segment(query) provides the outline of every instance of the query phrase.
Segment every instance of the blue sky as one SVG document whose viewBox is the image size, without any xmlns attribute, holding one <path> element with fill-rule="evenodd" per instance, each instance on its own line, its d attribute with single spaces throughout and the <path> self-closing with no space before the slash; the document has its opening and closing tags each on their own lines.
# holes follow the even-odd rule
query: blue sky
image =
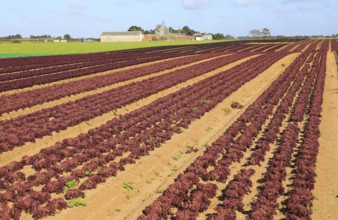
<svg viewBox="0 0 338 220">
<path fill-rule="evenodd" d="M 288 36 L 301 35 L 329 35 L 338 33 L 338 0 L 333 0 L 46 0 L 0 0 L 0 36 L 19 34 L 24 36 L 48 34 L 54 36 L 62 36 L 67 33 L 74 37 L 98 37 L 102 31 L 125 31 L 132 25 L 140 26 L 144 29 L 152 29 L 164 20 L 167 25 L 177 29 L 186 25 L 195 30 L 204 32 L 230 34 L 236 36 L 248 36 L 250 30 L 255 29 L 269 28 L 272 35 L 284 35 Z"/>
</svg>

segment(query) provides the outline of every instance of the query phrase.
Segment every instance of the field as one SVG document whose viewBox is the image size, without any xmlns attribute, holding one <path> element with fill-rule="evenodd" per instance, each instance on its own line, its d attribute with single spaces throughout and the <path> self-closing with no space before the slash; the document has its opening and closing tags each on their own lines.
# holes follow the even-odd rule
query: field
<svg viewBox="0 0 338 220">
<path fill-rule="evenodd" d="M 111 43 L 91 42 L 83 43 L 79 42 L 57 43 L 0 43 L 0 58 L 20 57 L 33 56 L 51 55 L 72 54 L 94 53 L 97 52 L 111 51 L 131 49 L 140 48 L 155 47 L 164 46 L 187 45 L 201 44 L 206 42 L 200 41 L 155 41 L 151 42 L 121 42 Z M 219 41 L 208 41 L 210 43 L 221 42 Z"/>
<path fill-rule="evenodd" d="M 338 219 L 338 169 L 337 165 L 338 151 L 336 140 L 338 129 L 338 78 L 336 56 L 338 49 L 338 40 L 301 40 L 285 43 L 243 44 L 234 42 L 145 48 L 88 54 L 0 59 L 0 219 L 231 219 Z"/>
</svg>

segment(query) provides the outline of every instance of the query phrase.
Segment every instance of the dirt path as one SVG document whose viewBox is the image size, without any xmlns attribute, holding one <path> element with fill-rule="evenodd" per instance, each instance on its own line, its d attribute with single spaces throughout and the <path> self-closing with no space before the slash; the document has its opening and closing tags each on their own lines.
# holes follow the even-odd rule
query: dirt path
<svg viewBox="0 0 338 220">
<path fill-rule="evenodd" d="M 211 143 L 216 140 L 237 117 L 271 84 L 298 54 L 293 54 L 282 59 L 273 65 L 266 71 L 242 87 L 200 119 L 193 122 L 188 129 L 181 133 L 173 136 L 173 138 L 154 151 L 148 156 L 140 159 L 137 164 L 128 166 L 125 171 L 120 173 L 114 178 L 109 179 L 105 184 L 100 185 L 97 189 L 87 192 L 85 200 L 88 206 L 66 210 L 50 219 L 134 219 L 141 214 L 142 209 L 153 201 L 169 184 L 173 182 L 175 177 L 187 167 L 196 157 L 202 153 L 206 145 Z M 244 109 L 231 109 L 230 105 L 233 101 L 237 101 L 244 105 Z M 186 154 L 184 153 L 192 145 L 200 150 L 196 153 Z M 133 189 L 129 191 L 123 188 L 123 183 L 132 183 Z"/>
<path fill-rule="evenodd" d="M 319 220 L 323 219 L 328 220 L 334 220 L 338 219 L 338 144 L 337 140 L 338 132 L 338 77 L 336 61 L 334 53 L 328 52 L 327 69 L 324 94 L 322 120 L 320 125 L 321 135 L 320 140 L 320 145 L 316 168 L 317 177 L 315 187 L 313 193 L 318 199 L 314 199 L 314 206 L 316 209 L 312 216 L 314 220 Z"/>
</svg>

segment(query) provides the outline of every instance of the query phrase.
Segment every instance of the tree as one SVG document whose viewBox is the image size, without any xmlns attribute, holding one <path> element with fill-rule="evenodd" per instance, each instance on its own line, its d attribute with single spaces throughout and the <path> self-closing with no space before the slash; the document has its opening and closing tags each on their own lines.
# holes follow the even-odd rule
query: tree
<svg viewBox="0 0 338 220">
<path fill-rule="evenodd" d="M 64 39 L 69 40 L 71 39 L 71 36 L 69 34 L 65 34 L 64 37 Z"/>
<path fill-rule="evenodd" d="M 15 34 L 17 35 L 9 35 L 2 38 L 6 39 L 22 39 L 22 36 L 19 34 Z"/>
<path fill-rule="evenodd" d="M 181 30 L 182 33 L 189 36 L 193 36 L 196 32 L 195 30 L 191 29 L 187 26 L 184 26 Z"/>
<path fill-rule="evenodd" d="M 155 30 L 149 29 L 151 30 L 146 30 L 145 29 L 144 34 L 155 34 Z"/>
<path fill-rule="evenodd" d="M 136 26 L 135 25 L 131 26 L 128 30 L 129 31 L 142 31 L 140 32 L 144 33 L 144 28 L 143 30 L 140 26 Z"/>
<path fill-rule="evenodd" d="M 212 34 L 213 40 L 223 40 L 225 38 L 223 34 L 219 33 L 215 33 L 217 34 Z"/>
<path fill-rule="evenodd" d="M 224 36 L 224 39 L 229 40 L 235 39 L 235 37 L 231 35 L 228 34 Z"/>
<path fill-rule="evenodd" d="M 10 35 L 2 37 L 0 37 L 0 39 L 6 39 L 4 40 L 13 39 L 22 39 L 22 36 L 19 34 L 15 34 L 17 35 Z"/>
<path fill-rule="evenodd" d="M 169 32 L 172 33 L 180 33 L 180 30 L 179 29 L 177 30 L 171 27 L 169 27 Z"/>
<path fill-rule="evenodd" d="M 262 34 L 260 30 L 256 29 L 253 29 L 250 31 L 251 37 L 258 37 L 262 36 Z"/>
<path fill-rule="evenodd" d="M 30 35 L 31 40 L 32 39 L 41 38 L 53 38 L 49 35 Z"/>
<path fill-rule="evenodd" d="M 262 31 L 262 35 L 265 37 L 271 37 L 271 34 L 269 29 L 267 28 L 263 28 Z"/>
</svg>

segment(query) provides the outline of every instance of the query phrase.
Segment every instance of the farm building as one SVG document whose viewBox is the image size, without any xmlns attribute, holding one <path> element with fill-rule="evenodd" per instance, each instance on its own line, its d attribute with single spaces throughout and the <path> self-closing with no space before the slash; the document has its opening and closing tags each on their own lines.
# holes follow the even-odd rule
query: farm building
<svg viewBox="0 0 338 220">
<path fill-rule="evenodd" d="M 212 40 L 212 35 L 210 34 L 206 34 L 200 35 L 202 34 L 196 34 L 195 37 L 196 42 L 197 41 L 208 40 Z"/>
<path fill-rule="evenodd" d="M 163 37 L 169 34 L 169 28 L 166 26 L 164 21 L 163 20 L 161 24 L 156 26 L 155 30 L 155 34 L 161 36 L 159 37 Z"/>
<path fill-rule="evenodd" d="M 129 31 L 127 32 L 104 32 L 102 33 L 100 38 L 101 42 L 140 42 L 143 40 L 144 36 L 141 31 Z"/>
<path fill-rule="evenodd" d="M 52 41 L 55 43 L 67 43 L 67 40 L 64 40 L 56 39 Z"/>
</svg>

